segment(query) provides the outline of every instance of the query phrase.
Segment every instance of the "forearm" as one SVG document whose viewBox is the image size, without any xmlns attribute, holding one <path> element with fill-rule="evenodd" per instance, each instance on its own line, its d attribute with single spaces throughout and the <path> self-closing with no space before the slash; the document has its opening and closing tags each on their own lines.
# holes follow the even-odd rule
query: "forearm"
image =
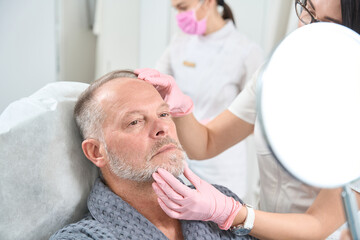
<svg viewBox="0 0 360 240">
<path fill-rule="evenodd" d="M 302 240 L 306 239 L 308 240 L 319 239 L 323 239 L 330 235 L 332 231 L 328 231 L 324 228 L 324 224 L 319 219 L 312 215 L 308 214 L 298 214 L 292 213 L 288 214 L 278 213 L 272 213 L 255 210 L 255 216 L 254 226 L 250 234 L 255 237 L 261 239 L 269 239 L 279 240 L 283 239 Z M 246 208 L 242 208 L 237 216 L 234 221 L 233 225 L 237 225 L 244 222 L 246 214 Z"/>
<path fill-rule="evenodd" d="M 244 139 L 253 132 L 254 125 L 250 124 L 239 118 L 229 111 L 225 110 L 219 115 L 205 126 L 198 122 L 192 113 L 183 117 L 175 118 L 174 119 L 176 125 L 179 138 L 181 143 L 184 147 L 189 157 L 190 158 L 199 160 L 214 157 Z"/>
<path fill-rule="evenodd" d="M 290 214 L 276 213 L 271 213 L 255 210 L 255 219 L 254 226 L 250 234 L 251 235 L 260 239 L 323 239 L 327 237 L 345 222 L 345 218 L 340 193 L 341 195 L 341 189 L 326 190 L 321 190 L 314 202 L 309 208 L 307 212 L 302 214 L 288 213 Z M 237 225 L 241 223 L 245 220 L 246 213 L 246 209 L 244 206 L 239 212 L 232 225 Z"/>
<path fill-rule="evenodd" d="M 207 128 L 196 120 L 192 113 L 185 116 L 181 117 L 174 118 L 174 122 L 175 122 L 179 139 L 183 147 L 187 154 L 190 159 L 197 159 L 199 160 L 209 158 L 208 143 L 208 139 L 209 133 Z"/>
<path fill-rule="evenodd" d="M 275 239 L 273 240 L 290 239 L 294 240 L 301 239 L 323 239 L 327 237 L 326 235 L 322 234 L 321 227 L 321 222 L 313 216 L 306 214 L 284 214 L 263 212 L 259 211 L 255 211 L 256 219 L 255 217 L 254 227 L 251 232 L 251 235 L 260 239 Z"/>
</svg>

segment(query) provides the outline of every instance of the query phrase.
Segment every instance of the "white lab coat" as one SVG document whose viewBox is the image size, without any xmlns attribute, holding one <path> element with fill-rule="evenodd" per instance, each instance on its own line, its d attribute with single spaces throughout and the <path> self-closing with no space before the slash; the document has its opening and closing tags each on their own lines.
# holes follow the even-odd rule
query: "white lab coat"
<svg viewBox="0 0 360 240">
<path fill-rule="evenodd" d="M 257 156 L 260 174 L 260 200 L 258 209 L 269 212 L 286 213 L 304 213 L 312 204 L 321 189 L 307 185 L 294 178 L 284 170 L 272 155 L 266 144 L 258 122 L 256 110 L 256 83 L 258 74 L 254 74 L 254 75 L 243 91 L 235 99 L 228 109 L 237 116 L 245 121 L 255 125 L 255 129 L 254 131 Z M 339 239 L 341 232 L 346 226 L 345 224 L 327 238 L 328 240 Z M 356 191 L 360 191 L 360 180 L 350 186 Z"/>
<path fill-rule="evenodd" d="M 180 33 L 175 36 L 170 45 L 158 62 L 156 67 L 159 71 L 173 76 L 184 93 L 192 98 L 195 107 L 193 113 L 198 120 L 206 123 L 226 109 L 244 87 L 247 80 L 256 70 L 263 61 L 263 52 L 257 45 L 249 40 L 243 35 L 237 31 L 233 23 L 229 20 L 224 27 L 214 33 L 204 36 L 197 36 Z M 220 184 L 229 188 L 240 197 L 245 197 L 247 183 L 246 182 L 247 176 L 246 151 L 245 142 L 236 145 L 218 156 L 206 161 L 193 161 L 188 160 L 189 166 L 195 173 L 208 182 L 213 183 Z"/>
<path fill-rule="evenodd" d="M 255 134 L 255 142 L 260 175 L 260 200 L 258 209 L 269 212 L 286 213 L 304 213 L 313 202 L 320 190 L 319 188 L 312 187 L 301 182 L 291 176 L 278 163 L 271 153 L 266 144 L 257 121 L 256 104 L 256 87 L 257 73 L 253 77 L 242 93 L 238 95 L 238 96 L 230 106 L 229 110 L 237 116 L 245 121 L 255 125 L 254 136 Z"/>
</svg>

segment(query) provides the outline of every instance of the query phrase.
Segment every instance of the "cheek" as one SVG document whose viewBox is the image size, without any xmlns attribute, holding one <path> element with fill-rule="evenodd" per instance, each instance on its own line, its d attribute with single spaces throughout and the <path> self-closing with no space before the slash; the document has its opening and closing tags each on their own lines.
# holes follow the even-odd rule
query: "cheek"
<svg viewBox="0 0 360 240">
<path fill-rule="evenodd" d="M 329 15 L 330 13 L 332 17 L 338 16 L 337 17 L 341 16 L 341 0 L 327 0 L 328 6 L 329 4 L 327 11 Z"/>
<path fill-rule="evenodd" d="M 176 140 L 178 140 L 178 138 L 175 124 L 174 124 L 170 126 L 169 129 L 169 133 L 170 137 Z"/>
<path fill-rule="evenodd" d="M 143 148 L 144 143 L 143 141 L 139 141 L 139 139 L 143 139 L 141 137 L 137 136 L 130 135 L 126 135 L 124 136 L 118 136 L 113 138 L 109 140 L 107 144 L 108 148 L 109 151 L 122 155 L 131 155 L 138 154 Z"/>
<path fill-rule="evenodd" d="M 298 23 L 298 28 L 299 28 L 305 25 L 299 20 Z"/>
<path fill-rule="evenodd" d="M 198 21 L 202 20 L 203 19 L 207 16 L 207 12 L 202 8 L 201 8 L 197 10 L 196 13 L 196 17 Z"/>
</svg>

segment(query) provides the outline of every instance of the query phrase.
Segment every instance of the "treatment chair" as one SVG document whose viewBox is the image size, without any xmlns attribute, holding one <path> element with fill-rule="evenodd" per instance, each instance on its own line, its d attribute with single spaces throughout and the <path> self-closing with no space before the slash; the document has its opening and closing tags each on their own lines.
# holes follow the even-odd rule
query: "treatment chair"
<svg viewBox="0 0 360 240">
<path fill-rule="evenodd" d="M 73 109 L 79 95 L 89 84 L 74 82 L 55 82 L 47 85 L 29 97 L 18 100 L 9 105 L 0 116 L 0 240 L 33 240 L 48 239 L 53 233 L 69 223 L 79 221 L 87 211 L 86 202 L 93 183 L 98 175 L 97 168 L 84 157 L 81 147 L 81 138 L 73 117 Z"/>
</svg>

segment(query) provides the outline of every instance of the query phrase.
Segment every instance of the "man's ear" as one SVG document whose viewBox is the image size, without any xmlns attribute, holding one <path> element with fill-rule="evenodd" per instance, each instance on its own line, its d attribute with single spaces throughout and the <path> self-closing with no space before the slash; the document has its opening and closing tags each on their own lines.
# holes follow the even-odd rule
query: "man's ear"
<svg viewBox="0 0 360 240">
<path fill-rule="evenodd" d="M 86 157 L 98 167 L 100 168 L 105 166 L 106 164 L 106 160 L 104 154 L 104 149 L 100 141 L 99 141 L 95 139 L 87 139 L 82 142 L 82 148 L 84 153 Z"/>
</svg>

